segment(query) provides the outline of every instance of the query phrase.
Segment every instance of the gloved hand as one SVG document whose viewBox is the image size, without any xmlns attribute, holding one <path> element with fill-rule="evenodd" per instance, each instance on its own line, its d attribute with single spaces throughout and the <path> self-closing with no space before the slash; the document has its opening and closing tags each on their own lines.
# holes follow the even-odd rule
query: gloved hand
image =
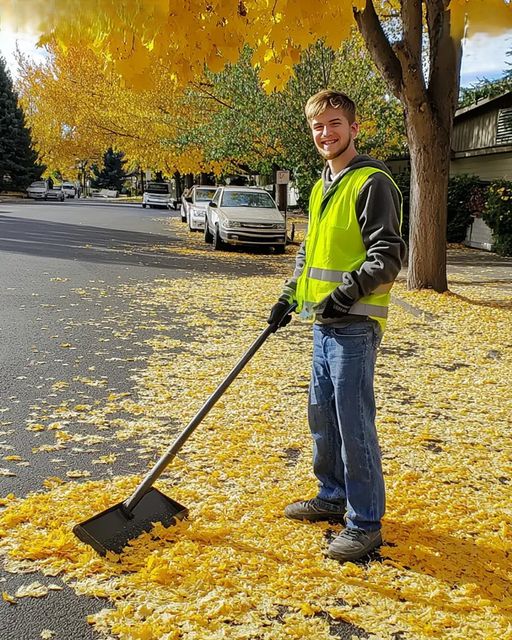
<svg viewBox="0 0 512 640">
<path fill-rule="evenodd" d="M 292 317 L 290 311 L 289 313 L 290 303 L 284 298 L 279 298 L 278 302 L 271 308 L 267 323 L 271 325 L 276 325 L 276 328 L 286 326 L 291 321 Z"/>
<path fill-rule="evenodd" d="M 347 314 L 354 302 L 351 298 L 342 293 L 339 289 L 335 289 L 326 300 L 324 309 L 321 315 L 325 318 L 340 318 Z"/>
</svg>

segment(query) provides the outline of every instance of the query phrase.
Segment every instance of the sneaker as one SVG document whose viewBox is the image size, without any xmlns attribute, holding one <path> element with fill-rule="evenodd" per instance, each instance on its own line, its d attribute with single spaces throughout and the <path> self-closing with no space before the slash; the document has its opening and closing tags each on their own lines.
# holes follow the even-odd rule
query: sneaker
<svg viewBox="0 0 512 640">
<path fill-rule="evenodd" d="M 284 514 L 286 517 L 297 520 L 314 522 L 319 521 L 344 522 L 345 505 L 334 505 L 330 508 L 326 507 L 325 503 L 316 498 L 308 500 L 295 502 L 285 507 Z"/>
<path fill-rule="evenodd" d="M 349 561 L 355 561 L 365 556 L 371 551 L 382 545 L 382 538 L 380 530 L 377 531 L 367 532 L 361 529 L 353 528 L 346 528 L 332 541 L 327 550 L 327 556 L 342 562 Z"/>
</svg>

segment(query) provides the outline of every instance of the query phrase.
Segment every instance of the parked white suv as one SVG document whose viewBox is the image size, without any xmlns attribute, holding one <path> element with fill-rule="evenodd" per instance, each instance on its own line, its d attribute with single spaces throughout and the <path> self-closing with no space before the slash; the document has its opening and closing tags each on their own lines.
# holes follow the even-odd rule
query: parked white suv
<svg viewBox="0 0 512 640">
<path fill-rule="evenodd" d="M 46 199 L 49 189 L 48 182 L 44 180 L 36 181 L 31 184 L 26 190 L 28 198 L 37 199 Z"/>
<path fill-rule="evenodd" d="M 62 185 L 62 189 L 64 193 L 66 198 L 75 198 L 77 194 L 77 190 L 75 185 L 71 182 L 63 182 Z"/>
<path fill-rule="evenodd" d="M 142 206 L 145 209 L 147 205 L 151 208 L 160 207 L 169 208 L 171 207 L 176 208 L 176 200 L 175 193 L 173 193 L 173 187 L 170 183 L 162 182 L 148 182 L 143 193 Z"/>
<path fill-rule="evenodd" d="M 231 187 L 227 186 L 218 188 L 207 208 L 204 233 L 205 241 L 213 244 L 214 249 L 221 249 L 227 244 L 268 245 L 272 245 L 277 253 L 283 253 L 286 245 L 286 225 L 284 217 L 267 191 L 261 188 L 243 187 Z"/>
</svg>

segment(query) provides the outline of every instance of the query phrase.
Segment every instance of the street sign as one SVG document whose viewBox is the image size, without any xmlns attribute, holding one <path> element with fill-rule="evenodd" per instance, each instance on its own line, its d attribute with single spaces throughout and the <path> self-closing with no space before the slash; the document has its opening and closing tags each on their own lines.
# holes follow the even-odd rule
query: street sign
<svg viewBox="0 0 512 640">
<path fill-rule="evenodd" d="M 284 185 L 289 183 L 290 179 L 290 172 L 287 170 L 279 170 L 277 171 L 276 172 L 276 184 L 281 185 L 279 184 Z"/>
</svg>

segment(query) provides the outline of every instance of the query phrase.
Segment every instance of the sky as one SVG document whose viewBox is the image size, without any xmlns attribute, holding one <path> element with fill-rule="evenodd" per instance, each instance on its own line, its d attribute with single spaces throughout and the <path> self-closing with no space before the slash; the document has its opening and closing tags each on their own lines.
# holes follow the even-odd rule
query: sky
<svg viewBox="0 0 512 640">
<path fill-rule="evenodd" d="M 512 66 L 507 65 L 507 60 L 512 65 L 512 55 L 507 59 L 506 52 L 512 50 L 512 32 L 505 35 L 492 37 L 482 34 L 477 34 L 465 42 L 461 73 L 461 86 L 466 87 L 484 78 L 493 79 L 500 77 L 503 71 L 512 69 Z M 36 48 L 37 36 L 26 33 L 16 33 L 5 30 L 0 30 L 0 53 L 6 60 L 12 75 L 14 79 L 17 75 L 16 64 L 14 58 L 17 43 L 20 50 L 33 58 L 40 60 L 44 58 L 42 51 Z"/>
</svg>

